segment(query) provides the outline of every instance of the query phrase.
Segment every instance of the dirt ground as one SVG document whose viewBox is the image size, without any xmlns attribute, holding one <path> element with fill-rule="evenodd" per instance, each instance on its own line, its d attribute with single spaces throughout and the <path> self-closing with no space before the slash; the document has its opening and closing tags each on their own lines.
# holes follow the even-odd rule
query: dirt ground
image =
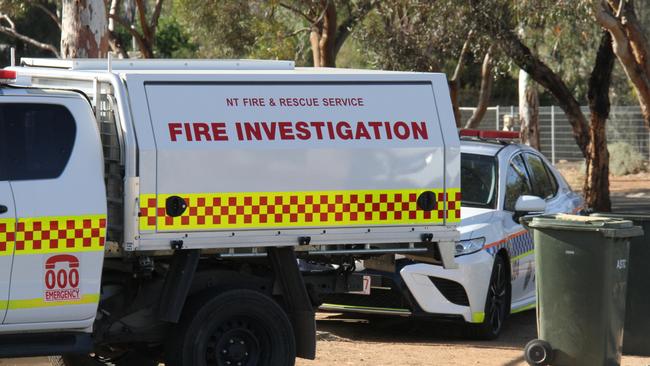
<svg viewBox="0 0 650 366">
<path fill-rule="evenodd" d="M 401 318 L 391 318 L 355 317 L 338 314 L 318 313 L 318 332 L 317 359 L 313 361 L 299 359 L 296 366 L 469 366 L 473 365 L 490 366 L 523 366 L 527 365 L 523 359 L 523 348 L 528 341 L 536 337 L 535 311 L 529 311 L 511 316 L 506 323 L 502 336 L 496 341 L 469 341 L 462 338 L 459 326 L 451 324 Z M 45 358 L 29 358 L 31 359 L 0 360 L 0 366 L 49 366 Z M 650 357 L 623 356 L 621 366 L 650 366 Z"/>
<path fill-rule="evenodd" d="M 650 198 L 650 172 L 642 172 L 623 176 L 618 176 L 610 175 L 610 190 L 613 196 L 628 195 L 634 195 L 643 192 L 647 194 L 646 198 Z M 583 167 L 583 163 L 568 162 L 562 161 L 555 165 L 575 191 L 581 191 L 584 177 Z"/>
<path fill-rule="evenodd" d="M 351 365 L 358 366 L 391 366 L 422 365 L 461 366 L 474 365 L 497 366 L 512 366 L 527 365 L 523 358 L 523 348 L 528 341 L 536 337 L 535 311 L 529 311 L 514 315 L 506 322 L 503 335 L 497 341 L 469 341 L 462 338 L 460 329 L 457 325 L 399 318 L 388 319 L 354 318 L 337 314 L 320 314 L 318 322 L 319 333 L 318 352 L 316 361 L 299 360 L 297 366 Z M 641 357 L 623 356 L 621 366 L 650 366 L 650 357 Z"/>
</svg>

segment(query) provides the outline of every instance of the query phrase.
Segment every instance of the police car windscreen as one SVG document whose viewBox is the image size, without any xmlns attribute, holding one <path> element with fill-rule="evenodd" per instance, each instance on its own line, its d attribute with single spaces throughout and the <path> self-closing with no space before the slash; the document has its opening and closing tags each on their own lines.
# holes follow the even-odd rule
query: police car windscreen
<svg viewBox="0 0 650 366">
<path fill-rule="evenodd" d="M 497 175 L 495 158 L 491 156 L 463 153 L 461 155 L 461 181 L 462 205 L 465 206 L 487 208 L 494 208 L 496 200 Z"/>
</svg>

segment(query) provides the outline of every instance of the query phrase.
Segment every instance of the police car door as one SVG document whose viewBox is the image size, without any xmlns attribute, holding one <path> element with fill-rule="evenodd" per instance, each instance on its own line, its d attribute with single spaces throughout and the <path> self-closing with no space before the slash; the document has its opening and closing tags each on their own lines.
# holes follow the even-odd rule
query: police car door
<svg viewBox="0 0 650 366">
<path fill-rule="evenodd" d="M 520 223 L 514 219 L 514 212 L 515 204 L 518 198 L 523 195 L 533 195 L 533 190 L 522 154 L 518 154 L 512 158 L 506 172 L 506 177 L 504 207 L 504 211 L 508 213 L 508 217 L 504 219 L 504 226 L 505 244 L 511 259 L 512 301 L 513 307 L 516 307 L 517 303 L 521 301 L 525 301 L 530 295 L 530 290 L 534 291 L 534 275 L 533 250 L 532 239 L 528 231 L 524 229 Z"/>
<path fill-rule="evenodd" d="M 2 158 L 5 156 L 2 147 L 4 144 L 1 137 L 5 135 L 0 124 L 0 319 L 4 319 L 7 307 L 9 292 L 9 285 L 12 261 L 16 220 L 15 219 L 15 209 L 10 185 L 7 179 L 5 165 Z"/>
<path fill-rule="evenodd" d="M 14 255 L 7 312 L 3 324 L 57 322 L 52 325 L 58 328 L 84 328 L 91 325 L 95 315 L 99 296 L 106 217 L 106 207 L 101 148 L 98 131 L 88 102 L 77 94 L 63 95 L 55 97 L 32 93 L 22 96 L 3 96 L 0 102 L 0 124 L 4 140 L 8 174 L 16 209 L 16 226 Z"/>
</svg>

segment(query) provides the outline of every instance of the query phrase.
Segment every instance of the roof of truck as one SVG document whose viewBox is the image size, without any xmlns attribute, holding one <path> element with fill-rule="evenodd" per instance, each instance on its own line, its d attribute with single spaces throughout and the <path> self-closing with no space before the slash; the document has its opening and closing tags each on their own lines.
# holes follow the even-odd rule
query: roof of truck
<svg viewBox="0 0 650 366">
<path fill-rule="evenodd" d="M 0 89 L 0 96 L 37 96 L 60 97 L 78 97 L 81 95 L 78 93 L 73 91 L 61 90 L 46 89 L 36 88 L 20 87 L 2 86 Z"/>
<path fill-rule="evenodd" d="M 231 73 L 235 71 L 260 72 L 295 73 L 308 74 L 312 73 L 325 74 L 357 74 L 361 73 L 370 74 L 405 73 L 393 71 L 357 69 L 296 67 L 294 61 L 266 60 L 253 60 L 249 59 L 235 60 L 189 59 L 62 59 L 40 58 L 21 58 L 20 66 L 31 68 L 69 70 L 73 71 L 100 72 L 132 73 L 145 74 L 153 73 L 160 74 L 182 72 L 188 74 L 212 74 Z M 413 72 L 411 74 L 423 74 Z"/>
</svg>

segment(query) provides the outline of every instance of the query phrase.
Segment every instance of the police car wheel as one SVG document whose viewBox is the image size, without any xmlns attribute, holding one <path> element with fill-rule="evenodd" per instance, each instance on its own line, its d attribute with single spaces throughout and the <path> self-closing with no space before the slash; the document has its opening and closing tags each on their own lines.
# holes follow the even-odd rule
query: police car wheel
<svg viewBox="0 0 650 366">
<path fill-rule="evenodd" d="M 290 321 L 282 308 L 272 299 L 258 292 L 250 290 L 231 290 L 220 294 L 210 291 L 191 299 L 185 307 L 178 329 L 173 330 L 167 346 L 166 366 L 205 366 L 210 365 L 227 366 L 289 366 L 295 364 L 295 341 Z"/>
<path fill-rule="evenodd" d="M 524 351 L 524 355 L 526 362 L 530 365 L 541 366 L 550 365 L 552 361 L 553 355 L 553 351 L 551 345 L 547 342 L 540 340 L 536 339 L 529 342 L 525 347 Z"/>
<path fill-rule="evenodd" d="M 488 340 L 496 339 L 501 332 L 505 320 L 510 311 L 511 301 L 511 291 L 510 276 L 506 261 L 502 255 L 496 255 L 488 288 L 484 313 L 484 319 L 482 323 L 476 324 L 467 324 L 465 334 L 468 338 Z"/>
</svg>

